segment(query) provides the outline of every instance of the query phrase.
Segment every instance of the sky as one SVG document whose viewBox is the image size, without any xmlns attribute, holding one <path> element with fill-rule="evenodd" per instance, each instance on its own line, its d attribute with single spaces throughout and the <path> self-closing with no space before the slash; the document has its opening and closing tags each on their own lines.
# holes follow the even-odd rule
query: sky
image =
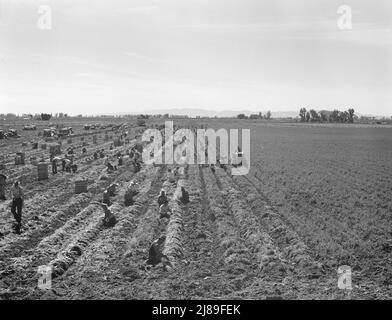
<svg viewBox="0 0 392 320">
<path fill-rule="evenodd" d="M 392 116 L 392 1 L 388 0 L 197 0 L 0 0 L 0 113 L 52 113 L 63 112 L 71 114 L 141 113 L 145 111 L 173 108 L 198 108 L 210 110 L 295 111 L 303 107 L 324 110 L 354 108 L 357 113 Z M 352 16 L 352 28 L 342 30 L 337 26 L 342 14 L 337 12 L 340 5 L 349 5 Z M 38 27 L 43 14 L 38 9 L 40 5 L 48 5 L 51 9 L 51 28 L 43 30 Z"/>
</svg>

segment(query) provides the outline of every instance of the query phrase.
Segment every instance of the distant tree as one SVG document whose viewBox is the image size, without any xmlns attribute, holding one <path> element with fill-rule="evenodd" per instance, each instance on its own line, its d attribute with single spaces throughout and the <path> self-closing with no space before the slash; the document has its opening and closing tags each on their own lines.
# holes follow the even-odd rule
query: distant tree
<svg viewBox="0 0 392 320">
<path fill-rule="evenodd" d="M 258 116 L 261 120 L 263 117 L 262 112 L 259 112 Z"/>
<path fill-rule="evenodd" d="M 354 121 L 354 114 L 355 112 L 353 108 L 349 108 L 351 109 L 348 109 L 348 121 L 349 123 L 353 123 Z"/>
<path fill-rule="evenodd" d="M 251 114 L 249 118 L 252 119 L 259 119 L 259 115 L 257 114 Z"/>
<path fill-rule="evenodd" d="M 333 110 L 329 117 L 329 121 L 332 122 L 338 122 L 339 120 L 339 110 L 335 109 L 336 110 Z"/>
<path fill-rule="evenodd" d="M 310 110 L 311 120 L 312 122 L 319 121 L 320 117 L 319 119 L 319 114 L 313 109 Z"/>
<path fill-rule="evenodd" d="M 271 119 L 271 112 L 270 111 L 266 111 L 268 112 L 264 115 L 264 119 L 269 120 Z"/>
<path fill-rule="evenodd" d="M 300 117 L 302 122 L 305 122 L 306 120 L 306 108 L 301 108 L 300 111 L 299 115 Z"/>
<path fill-rule="evenodd" d="M 348 112 L 346 111 L 343 112 L 339 111 L 338 118 L 338 122 L 344 123 L 348 121 Z"/>
<path fill-rule="evenodd" d="M 326 122 L 328 119 L 327 118 L 327 114 L 323 112 L 318 113 L 320 114 L 320 119 L 322 122 Z"/>
<path fill-rule="evenodd" d="M 311 115 L 309 111 L 307 111 L 306 114 L 306 122 L 309 122 L 311 117 Z"/>
<path fill-rule="evenodd" d="M 248 117 L 244 114 L 238 114 L 237 117 L 239 119 L 245 119 Z"/>
<path fill-rule="evenodd" d="M 47 121 L 51 119 L 52 117 L 52 115 L 50 114 L 45 113 L 41 113 L 41 120 L 43 120 Z"/>
</svg>

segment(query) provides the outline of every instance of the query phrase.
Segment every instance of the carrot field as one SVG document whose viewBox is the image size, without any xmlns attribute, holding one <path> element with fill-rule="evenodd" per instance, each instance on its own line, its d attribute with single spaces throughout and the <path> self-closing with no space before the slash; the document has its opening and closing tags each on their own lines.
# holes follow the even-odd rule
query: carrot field
<svg viewBox="0 0 392 320">
<path fill-rule="evenodd" d="M 137 173 L 126 156 L 122 167 L 111 173 L 106 172 L 103 159 L 93 160 L 92 153 L 98 149 L 104 149 L 111 156 L 119 152 L 124 153 L 138 143 L 145 127 L 139 127 L 134 120 L 126 119 L 128 141 L 121 146 L 109 148 L 115 138 L 125 130 L 113 131 L 106 129 L 99 133 L 97 143 L 92 142 L 92 132 L 83 130 L 81 122 L 67 122 L 75 128 L 76 134 L 69 143 L 62 141 L 63 150 L 70 146 L 76 148 L 79 169 L 76 175 L 66 173 L 50 174 L 48 180 L 38 181 L 35 166 L 28 161 L 23 165 L 15 165 L 12 160 L 16 151 L 25 150 L 27 159 L 31 156 L 48 158 L 48 150 L 32 150 L 29 144 L 22 147 L 22 142 L 29 142 L 36 133 L 25 133 L 18 139 L 0 140 L 1 156 L 9 182 L 19 179 L 26 193 L 21 236 L 12 232 L 13 219 L 8 207 L 9 200 L 0 203 L 0 299 L 262 299 L 279 296 L 285 299 L 390 299 L 392 290 L 392 138 L 392 128 L 386 127 L 324 125 L 211 119 L 194 120 L 190 119 L 173 120 L 176 127 L 245 128 L 251 130 L 250 173 L 243 176 L 232 176 L 229 170 L 217 167 L 214 171 L 207 165 L 182 165 L 175 181 L 169 178 L 168 168 L 173 169 L 175 164 L 143 165 Z M 114 181 L 118 186 L 110 207 L 118 222 L 110 229 L 102 225 L 103 212 L 100 203 L 103 191 Z M 163 251 L 170 260 L 170 265 L 146 266 L 150 244 L 162 234 L 166 235 Z M 170 219 L 160 219 L 156 200 L 161 189 L 166 190 L 173 213 Z M 343 265 L 351 266 L 353 289 L 349 292 L 339 289 L 337 269 Z M 43 290 L 38 287 L 38 266 L 49 266 L 53 269 L 51 290 Z M 124 204 L 124 194 L 131 179 L 137 182 L 139 192 L 131 205 Z M 82 176 L 88 179 L 88 193 L 74 194 L 74 180 Z M 181 187 L 189 191 L 190 202 L 184 205 L 178 201 Z M 164 121 L 147 121 L 147 127 L 155 127 Z M 108 142 L 103 139 L 105 133 L 112 137 Z M 80 150 L 83 146 L 88 150 L 84 154 Z"/>
</svg>

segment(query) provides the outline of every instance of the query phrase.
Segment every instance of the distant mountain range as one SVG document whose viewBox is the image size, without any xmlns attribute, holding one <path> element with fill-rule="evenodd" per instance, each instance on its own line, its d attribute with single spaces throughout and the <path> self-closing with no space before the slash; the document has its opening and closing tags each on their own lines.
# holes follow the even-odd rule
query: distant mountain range
<svg viewBox="0 0 392 320">
<path fill-rule="evenodd" d="M 242 113 L 248 116 L 251 114 L 258 114 L 258 111 L 242 110 L 225 110 L 221 111 L 213 110 L 213 108 L 210 110 L 194 108 L 188 108 L 184 109 L 176 108 L 172 108 L 168 109 L 158 109 L 144 110 L 142 113 L 145 114 L 154 114 L 185 115 L 190 117 L 194 117 L 198 116 L 203 117 L 236 117 L 237 115 Z M 299 117 L 299 110 L 297 111 L 271 111 L 272 118 L 294 118 Z M 373 117 L 377 118 L 381 118 L 384 116 L 378 115 L 373 115 L 356 113 L 357 116 Z M 142 114 L 139 112 L 123 112 L 116 115 L 135 114 Z M 327 115 L 333 111 L 331 110 L 316 110 L 325 112 Z M 268 110 L 259 110 L 264 115 Z"/>
<path fill-rule="evenodd" d="M 145 110 L 142 112 L 145 114 L 158 114 L 181 115 L 185 115 L 191 117 L 201 116 L 202 117 L 236 117 L 237 115 L 242 113 L 249 116 L 251 114 L 259 114 L 255 111 L 245 110 L 230 110 L 218 111 L 213 109 L 209 110 L 193 108 L 179 109 L 181 108 L 173 108 L 171 109 L 167 109 Z M 272 117 L 279 118 L 294 117 L 298 116 L 298 112 L 290 111 L 279 112 L 275 112 L 271 111 Z M 119 114 L 141 114 L 139 113 L 124 113 Z M 263 111 L 259 111 L 265 114 L 268 110 Z"/>
</svg>

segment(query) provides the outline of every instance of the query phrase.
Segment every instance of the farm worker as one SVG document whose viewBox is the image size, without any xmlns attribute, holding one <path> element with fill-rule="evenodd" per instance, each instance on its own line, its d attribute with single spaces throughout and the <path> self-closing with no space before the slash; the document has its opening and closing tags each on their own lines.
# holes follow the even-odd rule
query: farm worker
<svg viewBox="0 0 392 320">
<path fill-rule="evenodd" d="M 64 173 L 65 169 L 66 163 L 65 159 L 62 159 L 62 170 Z"/>
<path fill-rule="evenodd" d="M 133 197 L 138 193 L 136 189 L 136 183 L 133 181 L 131 181 L 131 182 L 128 186 L 126 191 L 124 195 L 124 201 L 127 206 L 133 202 Z"/>
<path fill-rule="evenodd" d="M 17 223 L 16 229 L 16 233 L 20 233 L 22 214 L 23 201 L 24 195 L 23 190 L 20 186 L 18 181 L 16 181 L 10 191 L 10 195 L 12 199 L 12 202 L 11 211 Z"/>
<path fill-rule="evenodd" d="M 3 174 L 0 173 L 0 200 L 6 200 L 5 193 L 6 181 L 7 177 Z"/>
<path fill-rule="evenodd" d="M 166 202 L 162 204 L 159 209 L 160 218 L 166 218 L 170 219 L 171 213 L 171 208 L 169 206 L 168 202 Z"/>
<path fill-rule="evenodd" d="M 57 157 L 53 157 L 52 160 L 52 173 L 55 174 L 57 173 L 57 163 L 60 159 L 61 161 L 61 159 Z"/>
<path fill-rule="evenodd" d="M 139 161 L 135 158 L 133 161 L 134 172 L 137 173 L 135 172 L 139 172 L 141 167 Z"/>
<path fill-rule="evenodd" d="M 114 215 L 108 207 L 107 204 L 102 204 L 102 207 L 104 211 L 105 215 L 103 221 L 103 223 L 105 227 L 110 227 L 114 226 L 117 221 Z"/>
<path fill-rule="evenodd" d="M 155 265 L 159 264 L 164 256 L 162 253 L 163 249 L 163 246 L 166 239 L 165 235 L 163 235 L 159 237 L 159 239 L 154 240 L 150 247 L 149 252 L 149 256 L 146 262 L 146 264 L 155 266 Z"/>
<path fill-rule="evenodd" d="M 159 196 L 157 202 L 158 200 L 158 206 L 160 207 L 162 204 L 167 203 L 168 203 L 168 199 L 166 195 L 164 190 L 161 190 L 161 192 Z"/>
<path fill-rule="evenodd" d="M 77 164 L 72 164 L 70 167 L 73 173 L 76 173 L 78 168 Z"/>
<path fill-rule="evenodd" d="M 123 164 L 123 159 L 122 155 L 119 155 L 118 158 L 118 166 L 124 165 Z"/>
<path fill-rule="evenodd" d="M 70 159 L 66 158 L 64 160 L 65 164 L 64 167 L 66 172 L 70 172 L 70 169 L 72 162 Z"/>
<path fill-rule="evenodd" d="M 109 205 L 111 204 L 110 198 L 110 194 L 109 194 L 108 190 L 104 190 L 103 195 L 102 203 Z"/>
<path fill-rule="evenodd" d="M 116 189 L 118 185 L 119 184 L 114 183 L 110 185 L 107 189 L 109 193 L 110 196 L 114 196 L 116 191 Z"/>
<path fill-rule="evenodd" d="M 93 155 L 95 161 L 96 160 L 98 159 L 98 154 L 96 150 Z"/>
<path fill-rule="evenodd" d="M 115 170 L 115 166 L 114 168 L 113 165 L 109 162 L 111 161 L 107 161 L 106 165 L 107 167 L 107 172 L 111 172 Z"/>
<path fill-rule="evenodd" d="M 182 194 L 180 198 L 180 201 L 184 204 L 188 203 L 189 201 L 189 194 L 185 189 L 184 187 L 181 187 L 181 190 Z"/>
<path fill-rule="evenodd" d="M 172 183 L 176 182 L 175 181 L 175 179 L 173 171 L 169 168 L 168 171 L 168 181 Z"/>
<path fill-rule="evenodd" d="M 131 181 L 128 187 L 128 191 L 133 195 L 136 195 L 137 194 L 136 183 L 135 181 Z"/>
</svg>

